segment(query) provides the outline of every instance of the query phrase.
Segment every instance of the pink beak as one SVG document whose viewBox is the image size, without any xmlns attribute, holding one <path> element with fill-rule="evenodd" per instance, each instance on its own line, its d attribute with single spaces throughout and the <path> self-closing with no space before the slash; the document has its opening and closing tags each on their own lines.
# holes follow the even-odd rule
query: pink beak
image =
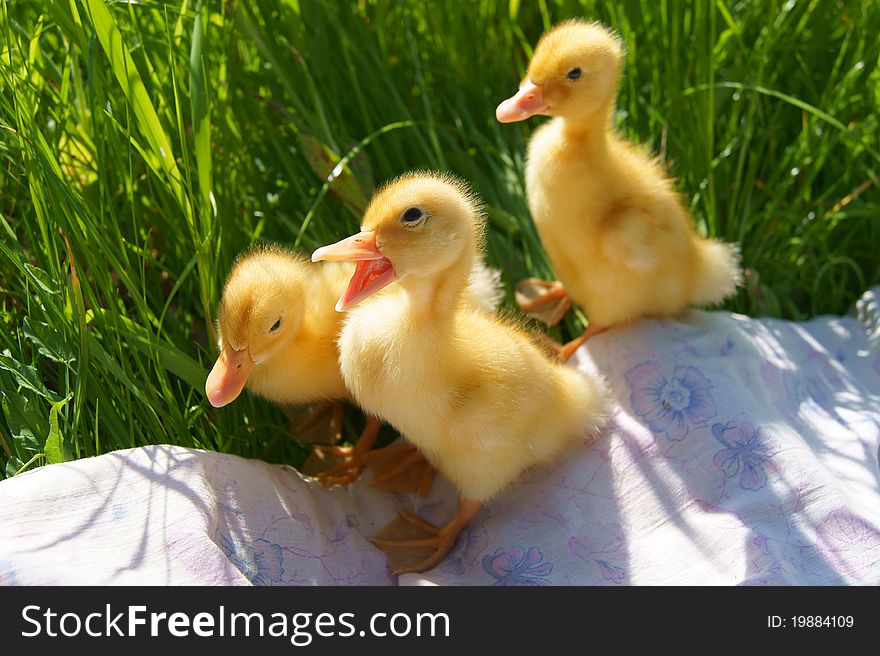
<svg viewBox="0 0 880 656">
<path fill-rule="evenodd" d="M 215 407 L 222 407 L 236 399 L 244 388 L 254 364 L 246 348 L 236 352 L 227 346 L 222 351 L 210 373 L 206 381 L 205 390 L 211 404 Z"/>
<path fill-rule="evenodd" d="M 397 279 L 391 263 L 376 246 L 375 232 L 364 231 L 330 245 L 319 248 L 311 255 L 313 263 L 320 260 L 341 261 L 353 261 L 357 262 L 355 271 L 349 285 L 337 303 L 336 310 L 341 312 L 355 305 Z"/>
<path fill-rule="evenodd" d="M 496 110 L 496 119 L 502 123 L 509 123 L 524 120 L 534 115 L 546 113 L 549 109 L 544 100 L 542 87 L 533 83 L 527 78 L 521 86 L 519 90 L 515 95 L 499 104 Z"/>
</svg>

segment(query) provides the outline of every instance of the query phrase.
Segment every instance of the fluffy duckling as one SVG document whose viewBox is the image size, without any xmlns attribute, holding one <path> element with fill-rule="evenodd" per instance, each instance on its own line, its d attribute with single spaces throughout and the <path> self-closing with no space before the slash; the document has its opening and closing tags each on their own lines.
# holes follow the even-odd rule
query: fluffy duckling
<svg viewBox="0 0 880 656">
<path fill-rule="evenodd" d="M 469 273 L 482 250 L 485 222 L 480 204 L 463 182 L 441 174 L 411 173 L 388 184 L 375 194 L 363 218 L 362 233 L 315 251 L 312 260 L 355 260 L 356 270 L 336 309 L 348 311 L 339 340 L 341 371 L 346 384 L 361 407 L 389 422 L 418 447 L 428 460 L 452 482 L 462 495 L 457 515 L 439 529 L 410 513 L 402 513 L 373 540 L 390 555 L 394 573 L 425 571 L 439 563 L 453 546 L 458 534 L 484 503 L 499 494 L 530 466 L 551 461 L 586 433 L 597 431 L 605 411 L 604 396 L 598 383 L 552 360 L 522 330 L 464 301 Z M 366 302 L 360 303 L 393 282 L 394 286 Z"/>
<path fill-rule="evenodd" d="M 254 393 L 277 403 L 304 403 L 332 399 L 344 399 L 349 396 L 337 367 L 336 337 L 342 322 L 325 300 L 337 297 L 351 275 L 351 266 L 335 264 L 314 267 L 303 257 L 274 246 L 261 246 L 247 253 L 236 261 L 227 278 L 218 312 L 217 327 L 220 355 L 206 382 L 206 395 L 213 406 L 222 407 L 235 400 L 246 386 Z"/>
<path fill-rule="evenodd" d="M 561 348 L 560 357 L 565 361 L 587 338 L 617 324 L 643 317 L 673 315 L 691 305 L 714 305 L 734 292 L 741 279 L 737 247 L 698 236 L 683 204 L 660 163 L 652 159 L 640 148 L 627 142 L 613 129 L 612 120 L 624 53 L 620 39 L 601 24 L 572 19 L 551 29 L 541 37 L 517 94 L 497 106 L 496 117 L 501 123 L 520 121 L 537 114 L 555 117 L 532 135 L 528 149 L 526 180 L 530 212 L 560 282 L 535 281 L 525 295 L 539 298 L 520 299 L 523 310 L 535 310 L 569 296 L 584 308 L 591 323 L 582 336 Z"/>
<path fill-rule="evenodd" d="M 315 267 L 303 257 L 274 246 L 262 246 L 249 252 L 237 260 L 227 278 L 218 312 L 217 331 L 220 354 L 206 381 L 205 393 L 213 407 L 222 407 L 234 401 L 246 386 L 254 393 L 285 407 L 324 401 L 352 400 L 339 371 L 336 341 L 341 325 L 339 315 L 333 309 L 333 301 L 345 287 L 352 270 L 350 265 L 332 263 Z M 382 424 L 378 419 L 368 416 L 365 428 L 353 447 L 316 447 L 316 453 L 334 465 L 321 472 L 315 467 L 317 479 L 327 485 L 346 484 L 356 479 L 362 472 Z M 403 489 L 425 493 L 434 477 L 429 468 L 423 467 L 422 478 Z M 327 410 L 316 414 L 297 430 L 304 433 Z M 341 406 L 336 405 L 340 412 L 334 421 L 341 428 Z"/>
</svg>

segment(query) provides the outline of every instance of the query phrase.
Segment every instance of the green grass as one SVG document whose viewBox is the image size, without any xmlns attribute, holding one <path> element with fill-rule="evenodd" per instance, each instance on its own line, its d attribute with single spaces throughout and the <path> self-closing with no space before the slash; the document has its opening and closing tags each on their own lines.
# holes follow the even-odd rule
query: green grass
<svg viewBox="0 0 880 656">
<path fill-rule="evenodd" d="M 275 240 L 307 250 L 354 232 L 361 210 L 377 183 L 414 167 L 449 169 L 470 180 L 490 206 L 489 260 L 504 270 L 508 285 L 524 276 L 551 274 L 526 211 L 523 178 L 525 144 L 536 123 L 502 126 L 494 121 L 494 106 L 516 88 L 536 39 L 552 23 L 570 16 L 597 17 L 620 30 L 629 51 L 618 111 L 620 128 L 664 157 L 703 232 L 741 242 L 749 283 L 727 306 L 735 311 L 797 319 L 845 310 L 865 288 L 880 281 L 880 127 L 876 113 L 880 95 L 880 9 L 875 2 L 761 2 L 583 1 L 404 3 L 387 0 L 340 3 L 301 1 L 17 2 L 0 5 L 0 219 L 0 477 L 45 464 L 143 444 L 172 443 L 296 464 L 303 457 L 279 410 L 247 394 L 223 411 L 212 410 L 203 396 L 203 381 L 214 357 L 212 313 L 232 258 L 255 239 Z M 342 157 L 345 165 L 332 182 L 326 180 Z M 564 330 L 575 331 L 580 317 L 572 315 Z"/>
</svg>

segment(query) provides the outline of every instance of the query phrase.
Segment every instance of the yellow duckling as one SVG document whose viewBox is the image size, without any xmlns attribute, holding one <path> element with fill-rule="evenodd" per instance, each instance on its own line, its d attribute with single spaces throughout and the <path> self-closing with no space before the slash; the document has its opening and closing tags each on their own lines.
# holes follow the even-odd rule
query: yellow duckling
<svg viewBox="0 0 880 656">
<path fill-rule="evenodd" d="M 341 372 L 356 401 L 368 412 L 386 420 L 410 440 L 457 488 L 462 496 L 456 517 L 442 527 L 435 527 L 411 513 L 403 513 L 373 540 L 391 555 L 391 567 L 397 573 L 424 571 L 438 564 L 451 549 L 459 532 L 487 501 L 499 494 L 530 466 L 551 461 L 588 432 L 597 431 L 606 410 L 600 384 L 552 360 L 522 330 L 464 301 L 469 273 L 482 252 L 485 222 L 480 204 L 464 183 L 445 175 L 413 172 L 390 183 L 375 194 L 363 218 L 362 233 L 315 251 L 311 259 L 357 261 L 356 271 L 336 308 L 349 311 L 339 339 Z M 396 281 L 393 287 L 361 304 L 368 297 Z"/>
<path fill-rule="evenodd" d="M 625 141 L 611 125 L 624 54 L 621 40 L 601 24 L 572 19 L 553 28 L 541 37 L 517 94 L 497 106 L 496 117 L 501 123 L 520 121 L 537 114 L 556 117 L 536 131 L 529 142 L 526 178 L 529 207 L 541 239 L 560 282 L 528 281 L 519 305 L 525 310 L 548 310 L 546 304 L 566 298 L 566 293 L 584 308 L 591 323 L 583 335 L 561 348 L 560 357 L 565 361 L 587 338 L 615 325 L 643 317 L 673 315 L 691 305 L 716 304 L 734 292 L 741 280 L 738 249 L 733 245 L 699 237 L 678 194 L 661 166 L 640 148 Z"/>
<path fill-rule="evenodd" d="M 206 393 L 212 405 L 221 408 L 237 398 L 246 385 L 252 392 L 277 403 L 306 403 L 323 400 L 348 398 L 348 393 L 336 366 L 337 352 L 335 342 L 341 323 L 336 313 L 323 300 L 336 297 L 351 275 L 351 267 L 337 264 L 314 267 L 303 257 L 274 246 L 263 246 L 250 251 L 236 261 L 227 278 L 218 312 L 217 326 L 220 355 L 206 382 Z"/>
</svg>

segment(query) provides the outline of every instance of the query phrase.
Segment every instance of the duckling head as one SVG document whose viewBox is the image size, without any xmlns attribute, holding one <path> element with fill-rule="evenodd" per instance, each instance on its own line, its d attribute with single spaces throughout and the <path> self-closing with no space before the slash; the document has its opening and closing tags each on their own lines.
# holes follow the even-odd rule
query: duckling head
<svg viewBox="0 0 880 656">
<path fill-rule="evenodd" d="M 339 242 L 316 249 L 311 260 L 349 260 L 357 263 L 353 278 L 335 308 L 343 312 L 396 280 L 425 280 L 442 276 L 452 280 L 457 272 L 463 272 L 462 289 L 470 273 L 477 250 L 482 246 L 484 222 L 480 203 L 466 183 L 450 175 L 430 172 L 413 172 L 400 177 L 388 183 L 375 194 L 364 215 L 361 232 Z"/>
<path fill-rule="evenodd" d="M 244 388 L 254 367 L 268 362 L 286 346 L 299 331 L 305 310 L 305 280 L 307 266 L 303 259 L 276 247 L 261 247 L 244 255 L 236 261 L 227 279 L 218 311 L 218 342 L 220 354 L 206 381 L 205 392 L 213 407 L 221 407 L 236 399 Z"/>
<path fill-rule="evenodd" d="M 624 49 L 619 37 L 603 25 L 575 19 L 561 23 L 543 35 L 536 46 L 527 74 L 515 95 L 498 105 L 495 116 L 499 122 L 506 123 L 524 120 L 536 114 L 562 117 L 572 122 L 589 122 L 600 116 L 604 118 L 607 114 L 606 110 L 613 105 L 622 68 Z"/>
</svg>

